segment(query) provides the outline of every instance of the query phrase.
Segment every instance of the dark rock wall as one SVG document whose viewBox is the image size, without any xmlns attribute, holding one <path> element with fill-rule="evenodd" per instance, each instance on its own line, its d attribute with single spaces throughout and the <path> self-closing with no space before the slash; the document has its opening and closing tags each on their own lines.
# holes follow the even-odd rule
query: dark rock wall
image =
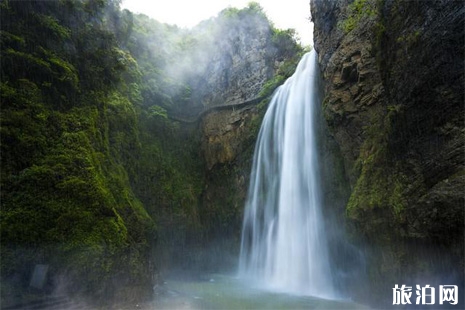
<svg viewBox="0 0 465 310">
<path fill-rule="evenodd" d="M 425 282 L 437 283 L 446 280 L 463 286 L 464 208 L 465 175 L 464 170 L 464 18 L 465 10 L 463 1 L 406 1 L 342 0 L 334 1 L 312 0 L 312 14 L 315 25 L 314 37 L 325 85 L 324 114 L 331 132 L 340 148 L 352 192 L 345 209 L 351 228 L 351 235 L 365 245 L 367 256 L 367 274 L 374 290 L 371 299 L 376 301 L 381 295 L 392 304 L 390 292 L 395 283 L 418 284 Z"/>
<path fill-rule="evenodd" d="M 202 152 L 207 164 L 206 185 L 201 198 L 201 219 L 204 224 L 208 250 L 202 262 L 210 264 L 209 269 L 214 271 L 227 268 L 235 271 L 239 250 L 244 206 L 248 189 L 255 142 L 265 110 L 264 104 L 257 106 L 248 107 L 238 110 L 212 112 L 202 119 Z"/>
</svg>

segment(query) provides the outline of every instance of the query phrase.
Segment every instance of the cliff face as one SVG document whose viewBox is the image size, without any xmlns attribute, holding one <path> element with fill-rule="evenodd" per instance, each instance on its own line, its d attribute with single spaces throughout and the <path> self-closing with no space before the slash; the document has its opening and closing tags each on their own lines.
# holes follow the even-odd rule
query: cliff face
<svg viewBox="0 0 465 310">
<path fill-rule="evenodd" d="M 241 10 L 230 8 L 192 32 L 156 22 L 144 15 L 135 15 L 118 7 L 118 1 L 4 1 L 0 3 L 1 29 L 1 171 L 0 183 L 2 206 L 1 227 L 1 304 L 5 305 L 26 302 L 32 292 L 29 286 L 35 264 L 50 266 L 43 288 L 35 291 L 40 295 L 59 289 L 64 294 L 83 295 L 110 306 L 112 301 L 137 301 L 151 294 L 163 267 L 210 268 L 218 262 L 224 264 L 226 258 L 214 255 L 236 250 L 242 216 L 241 212 L 248 182 L 254 142 L 265 105 L 255 101 L 244 104 L 244 99 L 267 96 L 293 69 L 286 61 L 300 51 L 291 33 L 274 29 L 259 6 L 253 3 Z M 181 121 L 183 114 L 196 118 Z"/>
<path fill-rule="evenodd" d="M 230 8 L 223 10 L 217 17 L 203 22 L 189 31 L 190 40 L 186 42 L 187 47 L 180 55 L 179 59 L 173 60 L 174 64 L 167 64 L 168 71 L 173 71 L 174 76 L 179 76 L 189 88 L 189 99 L 175 110 L 175 114 L 188 117 L 195 115 L 212 106 L 236 104 L 256 99 L 266 82 L 274 77 L 276 72 L 285 60 L 295 55 L 296 46 L 291 36 L 285 31 L 278 30 L 273 27 L 260 6 L 256 3 L 252 3 L 247 7 L 241 10 Z"/>
<path fill-rule="evenodd" d="M 250 143 L 255 140 L 256 130 L 252 130 L 253 122 L 258 116 L 256 105 L 251 107 L 236 110 L 234 109 L 223 111 L 216 111 L 208 114 L 202 120 L 202 148 L 208 170 L 212 169 L 215 164 L 224 164 L 232 161 L 248 147 Z"/>
<path fill-rule="evenodd" d="M 201 53 L 209 54 L 203 73 L 188 80 L 192 89 L 190 105 L 189 112 L 203 111 L 198 119 L 201 157 L 205 164 L 204 187 L 199 202 L 198 211 L 204 249 L 208 249 L 205 255 L 198 255 L 194 263 L 215 272 L 219 266 L 232 267 L 238 256 L 244 205 L 247 192 L 255 142 L 267 104 L 275 88 L 285 81 L 294 71 L 303 51 L 295 42 L 292 31 L 275 29 L 270 23 L 263 11 L 256 3 L 251 3 L 243 10 L 226 9 L 217 17 L 213 31 L 211 21 L 204 22 L 192 31 L 198 35 L 210 29 L 212 36 L 198 46 L 210 46 Z"/>
<path fill-rule="evenodd" d="M 25 302 L 30 294 L 51 292 L 56 289 L 103 299 L 121 298 L 127 300 L 140 296 L 151 294 L 155 272 L 151 248 L 156 238 L 156 225 L 132 190 L 130 181 L 134 176 L 134 168 L 141 149 L 137 127 L 138 119 L 135 103 L 127 93 L 130 84 L 139 82 L 134 79 L 135 63 L 129 53 L 120 49 L 116 38 L 105 26 L 106 13 L 116 14 L 115 8 L 104 2 L 94 6 L 89 2 L 23 2 L 5 1 L 0 4 L 1 25 L 1 152 L 2 156 L 0 185 L 2 205 L 1 228 L 1 304 Z M 47 265 L 46 279 L 34 289 L 30 285 L 35 265 Z"/>
<path fill-rule="evenodd" d="M 202 51 L 208 53 L 205 65 L 205 71 L 191 82 L 194 90 L 193 95 L 193 101 L 200 101 L 203 106 L 237 103 L 253 99 L 257 96 L 265 82 L 274 75 L 274 61 L 278 56 L 278 50 L 272 43 L 272 30 L 268 21 L 265 16 L 260 14 L 250 15 L 241 14 L 244 16 L 221 16 L 220 21 L 216 21 L 216 28 L 205 43 L 208 47 Z M 208 27 L 208 21 L 205 25 L 201 24 L 199 28 Z M 194 31 L 202 31 L 202 29 L 194 29 Z"/>
<path fill-rule="evenodd" d="M 268 98 L 276 87 L 292 74 L 302 51 L 295 41 L 292 31 L 278 30 L 273 27 L 260 6 L 254 2 L 243 9 L 228 8 L 215 17 L 185 32 L 169 28 L 164 30 L 163 35 L 173 32 L 167 41 L 163 41 L 163 49 L 153 49 L 145 47 L 162 44 L 153 39 L 161 25 L 155 24 L 144 31 L 145 18 L 137 16 L 134 27 L 137 40 L 133 40 L 131 50 L 140 66 L 149 91 L 143 92 L 144 99 L 142 112 L 139 116 L 141 148 L 140 165 L 133 182 L 136 194 L 150 214 L 158 220 L 158 243 L 156 251 L 158 267 L 162 270 L 182 268 L 187 272 L 200 269 L 213 271 L 230 266 L 237 257 L 242 217 L 255 141 Z M 146 59 L 148 53 L 153 58 L 160 58 L 160 70 L 167 75 L 161 80 L 159 74 L 154 74 L 153 64 Z M 159 79 L 161 85 L 169 81 L 164 87 L 150 88 Z"/>
<path fill-rule="evenodd" d="M 202 224 L 205 230 L 205 245 L 208 250 L 202 261 L 207 270 L 212 270 L 216 271 L 220 268 L 231 268 L 235 265 L 239 252 L 239 248 L 244 205 L 248 188 L 255 141 L 258 134 L 259 127 L 265 111 L 265 104 L 260 104 L 238 109 L 222 110 L 210 113 L 202 119 L 202 153 L 206 163 L 206 181 L 200 202 L 201 206 L 200 216 Z"/>
<path fill-rule="evenodd" d="M 343 0 L 333 1 L 313 0 L 311 4 L 315 28 L 314 37 L 325 85 L 324 114 L 330 129 L 341 151 L 351 188 L 346 210 L 353 236 L 360 236 L 367 248 L 369 281 L 378 289 L 374 296 L 388 296 L 387 292 L 398 282 L 427 281 L 434 283 L 446 278 L 463 286 L 463 277 L 456 270 L 463 270 L 464 187 L 465 183 L 463 150 L 464 144 L 463 112 L 464 92 L 464 33 L 463 24 L 465 11 L 463 1 L 403 1 Z"/>
</svg>

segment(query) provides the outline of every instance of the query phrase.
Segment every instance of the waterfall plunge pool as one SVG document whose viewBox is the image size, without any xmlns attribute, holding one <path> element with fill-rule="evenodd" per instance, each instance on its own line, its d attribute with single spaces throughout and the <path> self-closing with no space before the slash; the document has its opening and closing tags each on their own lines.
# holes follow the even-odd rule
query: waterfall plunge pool
<svg viewBox="0 0 465 310">
<path fill-rule="evenodd" d="M 369 309 L 368 307 L 348 301 L 342 300 L 329 300 L 310 296 L 296 295 L 266 289 L 252 283 L 247 280 L 231 275 L 212 274 L 201 277 L 185 279 L 177 278 L 169 279 L 165 282 L 162 288 L 158 290 L 157 296 L 154 305 L 154 309 L 322 309 Z"/>
</svg>

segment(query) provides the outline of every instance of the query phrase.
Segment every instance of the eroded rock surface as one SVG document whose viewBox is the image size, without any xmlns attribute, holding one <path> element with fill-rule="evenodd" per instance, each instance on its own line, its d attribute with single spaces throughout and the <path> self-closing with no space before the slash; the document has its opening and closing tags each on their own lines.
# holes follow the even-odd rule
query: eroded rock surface
<svg viewBox="0 0 465 310">
<path fill-rule="evenodd" d="M 464 3 L 460 1 L 402 1 L 342 0 L 334 1 L 312 0 L 312 14 L 315 25 L 315 44 L 325 82 L 324 114 L 330 129 L 340 148 L 352 190 L 345 210 L 357 236 L 361 236 L 369 250 L 368 270 L 369 280 L 378 291 L 371 298 L 376 299 L 394 287 L 394 283 L 416 279 L 434 282 L 445 276 L 463 286 L 463 275 L 458 275 L 456 270 L 463 270 L 463 236 L 465 175 L 464 170 L 464 62 Z"/>
</svg>

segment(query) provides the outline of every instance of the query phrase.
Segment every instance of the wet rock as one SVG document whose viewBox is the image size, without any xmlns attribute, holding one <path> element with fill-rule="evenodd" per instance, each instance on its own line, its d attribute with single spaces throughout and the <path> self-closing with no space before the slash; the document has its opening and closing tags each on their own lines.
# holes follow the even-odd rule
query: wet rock
<svg viewBox="0 0 465 310">
<path fill-rule="evenodd" d="M 325 97 L 324 114 L 330 130 L 340 149 L 352 191 L 346 208 L 355 236 L 361 237 L 371 251 L 368 268 L 372 287 L 378 291 L 368 298 L 379 297 L 392 287 L 383 283 L 416 277 L 432 279 L 463 269 L 464 195 L 463 191 L 465 187 L 463 150 L 465 141 L 463 104 L 464 100 L 464 29 L 465 11 L 462 1 L 364 1 L 364 9 L 357 11 L 353 9 L 355 1 L 339 0 L 332 1 L 312 0 L 312 15 L 315 25 L 314 40 L 324 78 Z M 463 284 L 463 278 L 455 277 L 457 283 Z"/>
<path fill-rule="evenodd" d="M 237 156 L 241 153 L 246 145 L 244 142 L 250 138 L 250 130 L 251 120 L 257 117 L 257 109 L 248 107 L 243 109 L 235 110 L 231 109 L 227 110 L 217 111 L 207 114 L 202 120 L 202 133 L 203 131 L 202 147 L 203 153 L 209 170 L 213 168 L 216 164 L 222 164 L 229 163 L 235 160 Z"/>
</svg>

